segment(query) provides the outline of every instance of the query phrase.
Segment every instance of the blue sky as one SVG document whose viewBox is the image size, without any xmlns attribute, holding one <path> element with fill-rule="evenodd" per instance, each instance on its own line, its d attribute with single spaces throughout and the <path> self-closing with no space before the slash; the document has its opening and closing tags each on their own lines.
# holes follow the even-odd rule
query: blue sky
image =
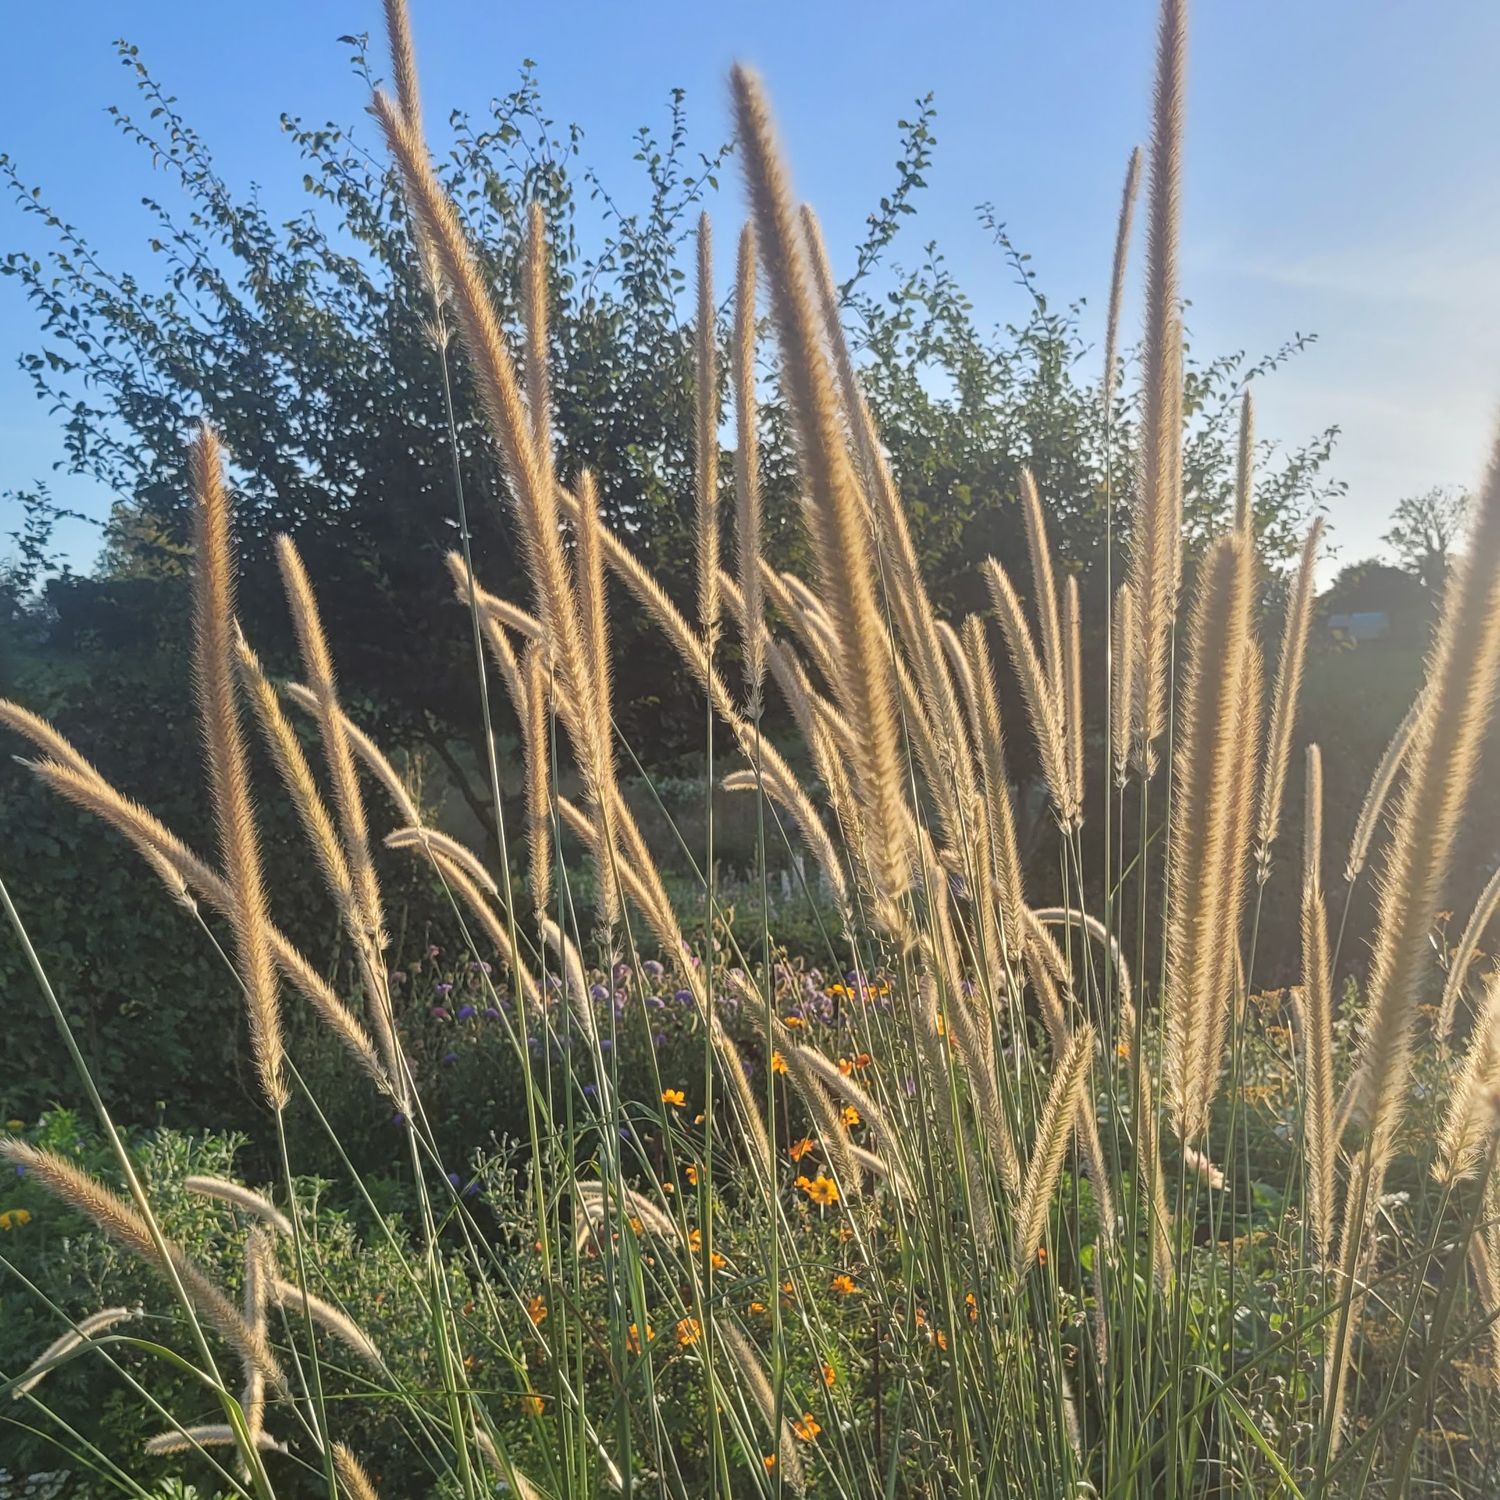
<svg viewBox="0 0 1500 1500">
<path fill-rule="evenodd" d="M 1335 544 L 1345 561 L 1374 550 L 1395 500 L 1432 484 L 1478 482 L 1500 407 L 1500 99 L 1492 81 L 1500 44 L 1500 8 L 1490 0 L 1258 0 L 1199 0 L 1192 29 L 1183 278 L 1197 350 L 1266 352 L 1300 330 L 1320 341 L 1259 391 L 1261 432 L 1296 441 L 1335 422 L 1344 430 L 1334 463 L 1350 494 L 1334 508 Z M 856 241 L 866 212 L 892 181 L 896 120 L 920 92 L 936 92 L 938 151 L 917 221 L 894 252 L 899 260 L 935 235 L 986 322 L 1018 313 L 1017 293 L 972 210 L 992 201 L 1054 301 L 1088 298 L 1087 333 L 1097 337 L 1123 162 L 1147 129 L 1154 6 L 1147 0 L 898 4 L 836 0 L 499 5 L 486 0 L 413 0 L 430 121 L 456 103 L 478 110 L 534 57 L 551 114 L 585 127 L 585 157 L 611 182 L 631 173 L 629 137 L 638 124 L 662 121 L 668 90 L 685 86 L 696 143 L 708 146 L 726 133 L 724 70 L 738 56 L 766 73 L 801 193 L 820 208 L 836 259 Z M 110 124 L 104 106 L 133 99 L 110 42 L 128 35 L 213 149 L 221 172 L 238 188 L 257 183 L 273 212 L 297 210 L 301 170 L 278 113 L 356 124 L 374 144 L 338 35 L 377 27 L 378 0 L 58 0 L 11 9 L 7 89 L 0 91 L 0 146 L 113 264 L 146 269 L 150 223 L 138 199 L 166 187 Z M 62 450 L 55 427 L 13 361 L 39 344 L 33 316 L 13 280 L 0 281 L 0 491 L 46 476 Z M 8 202 L 0 203 L 0 248 L 41 249 L 35 228 Z M 101 516 L 112 497 L 56 475 L 57 498 Z M 76 526 L 64 538 L 78 564 L 91 555 L 92 535 Z M 728 173 L 717 218 L 738 219 L 737 185 Z"/>
</svg>

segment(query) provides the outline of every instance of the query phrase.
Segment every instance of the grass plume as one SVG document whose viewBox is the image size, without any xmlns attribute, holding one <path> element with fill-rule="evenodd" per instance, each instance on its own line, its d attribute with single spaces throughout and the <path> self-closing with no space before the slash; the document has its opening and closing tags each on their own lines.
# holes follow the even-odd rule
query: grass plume
<svg viewBox="0 0 1500 1500">
<path fill-rule="evenodd" d="M 219 444 L 211 429 L 204 425 L 190 449 L 191 480 L 195 503 L 194 678 L 220 849 L 231 898 L 228 915 L 234 933 L 237 965 L 248 1008 L 252 1049 L 263 1093 L 273 1108 L 280 1109 L 287 1101 L 277 975 L 268 934 L 269 922 L 239 706 L 235 690 L 234 568 L 228 499 Z"/>
</svg>

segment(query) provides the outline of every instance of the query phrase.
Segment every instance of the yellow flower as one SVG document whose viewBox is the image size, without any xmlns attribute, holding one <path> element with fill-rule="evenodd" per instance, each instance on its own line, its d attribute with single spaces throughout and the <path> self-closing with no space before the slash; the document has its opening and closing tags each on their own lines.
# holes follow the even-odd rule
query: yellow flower
<svg viewBox="0 0 1500 1500">
<path fill-rule="evenodd" d="M 531 1297 L 527 1305 L 527 1314 L 534 1325 L 539 1325 L 548 1317 L 548 1308 L 543 1295 L 538 1294 Z"/>
<path fill-rule="evenodd" d="M 835 1182 L 820 1172 L 814 1180 L 803 1176 L 798 1178 L 795 1183 L 812 1201 L 820 1206 L 830 1206 L 839 1201 L 839 1192 Z"/>
<path fill-rule="evenodd" d="M 786 1074 L 788 1066 L 782 1054 L 778 1051 L 773 1051 L 770 1060 L 770 1067 L 773 1074 Z"/>
<path fill-rule="evenodd" d="M 521 1408 L 524 1414 L 534 1417 L 542 1417 L 544 1410 L 544 1402 L 542 1397 L 534 1394 L 526 1394 L 521 1399 Z"/>
<path fill-rule="evenodd" d="M 800 1420 L 792 1419 L 790 1423 L 792 1429 L 797 1438 L 805 1442 L 813 1442 L 821 1431 L 821 1426 L 811 1412 L 805 1412 Z"/>
<path fill-rule="evenodd" d="M 686 1104 L 686 1096 L 683 1090 L 670 1088 L 663 1091 L 660 1102 L 679 1109 L 684 1108 Z"/>
<path fill-rule="evenodd" d="M 857 1109 L 852 1105 L 846 1105 L 842 1111 L 842 1121 L 847 1128 L 861 1124 L 861 1118 Z"/>
<path fill-rule="evenodd" d="M 631 1323 L 628 1330 L 626 1343 L 628 1352 L 638 1355 L 641 1351 L 641 1342 L 638 1324 Z M 655 1335 L 654 1329 L 648 1323 L 645 1336 L 647 1343 L 654 1341 Z"/>
<path fill-rule="evenodd" d="M 811 1138 L 804 1137 L 788 1146 L 787 1153 L 792 1161 L 797 1162 L 801 1160 L 813 1150 L 815 1144 Z"/>
<path fill-rule="evenodd" d="M 677 1343 L 682 1347 L 688 1347 L 698 1342 L 701 1336 L 701 1326 L 697 1318 L 689 1317 L 679 1321 L 676 1326 Z"/>
<path fill-rule="evenodd" d="M 686 1166 L 684 1174 L 690 1185 L 697 1186 L 699 1179 L 699 1167 L 695 1164 L 690 1164 Z"/>
<path fill-rule="evenodd" d="M 858 1290 L 853 1278 L 846 1273 L 840 1273 L 832 1278 L 830 1285 L 832 1291 L 841 1296 L 851 1296 Z"/>
<path fill-rule="evenodd" d="M 17 1208 L 0 1214 L 0 1231 L 8 1231 L 14 1228 L 23 1227 L 30 1222 L 31 1218 L 29 1211 L 23 1208 Z"/>
<path fill-rule="evenodd" d="M 15 1132 L 25 1129 L 25 1121 L 18 1119 L 10 1119 L 5 1122 L 5 1127 L 8 1131 Z"/>
</svg>

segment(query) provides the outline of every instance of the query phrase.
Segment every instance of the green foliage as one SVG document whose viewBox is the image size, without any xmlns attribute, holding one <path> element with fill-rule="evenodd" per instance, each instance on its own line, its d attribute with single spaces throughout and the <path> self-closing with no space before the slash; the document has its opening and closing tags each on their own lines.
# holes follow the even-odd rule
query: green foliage
<svg viewBox="0 0 1500 1500">
<path fill-rule="evenodd" d="M 96 820 L 49 795 L 12 757 L 14 741 L 0 764 L 0 815 L 5 826 L 6 869 L 96 1079 L 124 1121 L 245 1127 L 259 1117 L 253 1077 L 243 1064 L 243 1004 L 220 955 L 190 914 L 172 903 L 132 850 Z M 206 856 L 215 850 L 193 714 L 185 596 L 166 581 L 144 577 L 93 581 L 69 575 L 49 583 L 44 604 L 51 623 L 43 642 L 14 627 L 0 633 L 7 644 L 0 691 L 48 717 L 131 796 L 144 803 Z M 21 949 L 8 941 L 0 946 L 0 991 L 17 998 L 7 1009 L 4 1076 L 0 1078 L 0 1113 L 31 1118 L 54 1103 L 80 1104 L 83 1097 L 59 1047 L 54 1023 L 39 1002 Z M 336 915 L 301 853 L 296 819 L 267 768 L 264 781 L 262 842 L 278 919 L 321 964 L 338 973 L 347 962 Z M 382 858 L 397 938 L 441 915 L 436 898 L 408 856 Z M 223 942 L 226 930 L 211 917 L 210 927 Z"/>
</svg>

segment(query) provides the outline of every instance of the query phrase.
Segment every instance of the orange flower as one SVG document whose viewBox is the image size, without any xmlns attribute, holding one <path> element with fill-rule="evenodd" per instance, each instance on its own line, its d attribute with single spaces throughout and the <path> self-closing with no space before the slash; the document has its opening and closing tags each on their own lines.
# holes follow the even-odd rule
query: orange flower
<svg viewBox="0 0 1500 1500">
<path fill-rule="evenodd" d="M 777 1465 L 777 1457 L 773 1454 L 768 1454 L 763 1457 L 762 1461 L 765 1469 L 768 1474 L 774 1472 Z"/>
<path fill-rule="evenodd" d="M 795 1183 L 812 1201 L 820 1206 L 830 1206 L 839 1201 L 840 1196 L 836 1183 L 820 1172 L 814 1180 L 801 1175 Z"/>
<path fill-rule="evenodd" d="M 700 1253 L 702 1246 L 702 1232 L 700 1228 L 692 1228 L 688 1234 L 688 1247 L 692 1253 Z"/>
<path fill-rule="evenodd" d="M 677 1343 L 682 1347 L 688 1347 L 698 1342 L 701 1337 L 701 1326 L 697 1318 L 689 1317 L 679 1321 L 676 1326 Z"/>
<path fill-rule="evenodd" d="M 841 1273 L 834 1276 L 831 1282 L 831 1290 L 841 1296 L 849 1296 L 856 1293 L 857 1287 L 851 1276 L 846 1273 Z"/>
<path fill-rule="evenodd" d="M 856 1069 L 863 1069 L 872 1065 L 873 1059 L 871 1054 L 867 1052 L 860 1052 L 853 1061 L 853 1064 Z"/>
<path fill-rule="evenodd" d="M 805 1026 L 805 1021 L 801 1016 L 795 1015 L 789 1015 L 783 1018 L 783 1024 L 787 1027 L 793 1029 L 799 1028 Z"/>
<path fill-rule="evenodd" d="M 1037 1256 L 1038 1264 L 1044 1266 L 1047 1264 L 1048 1258 L 1047 1250 L 1045 1246 L 1038 1247 Z"/>
<path fill-rule="evenodd" d="M 710 1253 L 710 1263 L 713 1269 L 720 1270 L 724 1269 L 728 1264 L 727 1259 L 718 1252 L 716 1251 Z"/>
<path fill-rule="evenodd" d="M 844 1057 L 840 1057 L 837 1064 L 840 1074 L 846 1077 L 850 1075 L 854 1069 L 854 1063 L 849 1059 Z"/>
<path fill-rule="evenodd" d="M 943 1330 L 939 1329 L 934 1331 L 934 1340 L 941 1351 L 946 1351 L 948 1347 L 948 1342 L 946 1334 Z"/>
<path fill-rule="evenodd" d="M 813 1442 L 821 1431 L 821 1426 L 811 1412 L 805 1412 L 800 1420 L 792 1419 L 790 1425 L 797 1438 L 805 1442 Z"/>
<path fill-rule="evenodd" d="M 639 1217 L 632 1216 L 628 1220 L 629 1226 L 634 1233 L 638 1235 L 643 1232 L 643 1224 Z"/>
<path fill-rule="evenodd" d="M 699 1179 L 699 1167 L 695 1164 L 690 1164 L 686 1166 L 684 1174 L 690 1185 L 697 1186 Z"/>
<path fill-rule="evenodd" d="M 847 1128 L 861 1124 L 861 1118 L 857 1109 L 852 1105 L 846 1105 L 842 1111 L 842 1121 Z"/>
<path fill-rule="evenodd" d="M 766 1305 L 758 1301 L 753 1301 L 749 1304 L 748 1311 L 751 1315 L 763 1315 L 767 1310 Z"/>
<path fill-rule="evenodd" d="M 668 1088 L 662 1092 L 661 1101 L 669 1106 L 680 1109 L 686 1106 L 686 1098 L 684 1090 Z"/>
<path fill-rule="evenodd" d="M 814 1141 L 808 1137 L 804 1137 L 788 1145 L 787 1154 L 793 1162 L 799 1162 L 814 1149 Z"/>
<path fill-rule="evenodd" d="M 773 1074 L 786 1074 L 788 1066 L 782 1054 L 778 1051 L 773 1051 L 770 1060 L 770 1067 Z"/>
<path fill-rule="evenodd" d="M 628 1352 L 637 1355 L 641 1352 L 641 1340 L 638 1325 L 632 1322 L 628 1328 L 626 1344 Z M 655 1335 L 654 1329 L 647 1323 L 645 1339 L 647 1343 L 654 1341 Z"/>
<path fill-rule="evenodd" d="M 976 1322 L 978 1318 L 978 1311 L 977 1300 L 974 1294 L 971 1292 L 966 1295 L 965 1300 L 967 1316 L 971 1322 Z"/>
<path fill-rule="evenodd" d="M 825 1388 L 830 1388 L 836 1383 L 836 1371 L 830 1363 L 822 1362 L 819 1369 L 819 1377 Z"/>
<path fill-rule="evenodd" d="M 542 1416 L 545 1408 L 543 1398 L 534 1394 L 526 1394 L 521 1397 L 521 1408 L 524 1414 L 537 1418 Z"/>
<path fill-rule="evenodd" d="M 548 1317 L 548 1308 L 543 1295 L 537 1294 L 530 1298 L 527 1305 L 527 1314 L 534 1325 L 539 1325 Z"/>
</svg>

